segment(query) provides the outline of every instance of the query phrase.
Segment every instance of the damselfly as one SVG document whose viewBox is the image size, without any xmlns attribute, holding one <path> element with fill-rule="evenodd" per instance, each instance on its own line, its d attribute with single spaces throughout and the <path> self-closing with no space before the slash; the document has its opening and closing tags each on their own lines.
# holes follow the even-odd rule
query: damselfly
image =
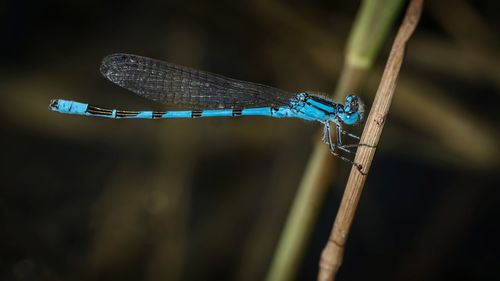
<svg viewBox="0 0 500 281">
<path fill-rule="evenodd" d="M 104 58 L 100 69 L 102 74 L 112 82 L 141 96 L 159 103 L 168 104 L 175 104 L 190 109 L 177 111 L 143 111 L 110 109 L 79 102 L 61 99 L 51 100 L 49 108 L 60 113 L 111 118 L 129 118 L 152 119 L 182 118 L 219 117 L 252 116 L 266 116 L 278 118 L 298 118 L 310 121 L 318 121 L 324 125 L 323 140 L 328 146 L 331 153 L 361 170 L 361 166 L 339 154 L 337 150 L 352 153 L 348 148 L 358 146 L 358 144 L 346 145 L 342 143 L 342 134 L 360 140 L 358 136 L 345 132 L 342 128 L 342 124 L 353 125 L 362 122 L 364 111 L 363 103 L 358 96 L 352 95 L 347 96 L 344 103 L 337 103 L 326 97 L 306 92 L 292 93 L 268 86 L 229 78 L 219 75 L 141 56 L 126 54 L 113 54 Z M 331 133 L 331 123 L 335 126 L 337 134 L 336 144 L 332 144 Z"/>
</svg>

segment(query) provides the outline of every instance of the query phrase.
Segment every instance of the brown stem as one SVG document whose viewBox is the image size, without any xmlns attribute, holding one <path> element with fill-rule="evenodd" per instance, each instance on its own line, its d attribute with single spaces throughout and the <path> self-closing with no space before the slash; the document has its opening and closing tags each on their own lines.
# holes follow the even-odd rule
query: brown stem
<svg viewBox="0 0 500 281">
<path fill-rule="evenodd" d="M 355 162 L 362 165 L 362 173 L 354 167 L 351 170 L 344 194 L 335 221 L 330 237 L 322 253 L 319 267 L 318 280 L 334 280 L 336 274 L 341 264 L 344 248 L 353 219 L 366 179 L 366 175 L 368 172 L 376 149 L 372 147 L 377 145 L 381 135 L 393 96 L 399 71 L 401 67 L 404 55 L 406 44 L 416 27 L 422 10 L 423 0 L 412 0 L 408 6 L 406 14 L 400 27 L 393 45 L 378 89 L 360 141 L 361 142 L 370 146 L 360 146 L 355 157 Z"/>
</svg>

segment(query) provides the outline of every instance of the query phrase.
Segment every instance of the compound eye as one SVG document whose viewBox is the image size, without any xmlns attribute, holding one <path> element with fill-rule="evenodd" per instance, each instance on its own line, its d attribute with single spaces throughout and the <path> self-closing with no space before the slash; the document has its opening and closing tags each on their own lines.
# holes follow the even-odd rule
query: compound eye
<svg viewBox="0 0 500 281">
<path fill-rule="evenodd" d="M 357 110 L 357 102 L 356 97 L 352 95 L 348 95 L 346 98 L 346 102 L 345 103 L 346 107 L 350 113 L 351 112 L 354 110 Z"/>
<path fill-rule="evenodd" d="M 358 103 L 356 99 L 352 99 L 350 103 L 350 106 L 351 112 L 357 111 L 358 109 Z"/>
</svg>

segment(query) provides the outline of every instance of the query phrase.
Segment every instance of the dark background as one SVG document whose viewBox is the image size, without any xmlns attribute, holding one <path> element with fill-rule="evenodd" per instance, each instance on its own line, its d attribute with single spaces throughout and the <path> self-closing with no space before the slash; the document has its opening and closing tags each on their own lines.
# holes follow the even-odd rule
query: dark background
<svg viewBox="0 0 500 281">
<path fill-rule="evenodd" d="M 303 121 L 263 118 L 176 120 L 109 120 L 57 114 L 46 109 L 51 98 L 73 99 L 109 107 L 139 109 L 162 108 L 112 84 L 99 75 L 100 59 L 114 52 L 135 53 L 293 91 L 310 90 L 333 92 L 343 61 L 343 51 L 359 5 L 358 1 L 44 1 L 15 0 L 0 3 L 0 114 L 2 158 L 0 201 L 0 280 L 261 280 L 265 277 L 289 208 L 321 126 Z M 409 44 L 394 101 L 349 238 L 339 280 L 492 280 L 500 274 L 499 241 L 500 233 L 498 143 L 500 71 L 498 35 L 500 3 L 493 1 L 449 1 L 427 1 L 420 25 Z M 296 280 L 315 280 L 320 252 L 328 236 L 350 168 L 340 161 L 334 170 L 335 177 Z M 394 35 L 394 27 L 365 87 L 358 92 L 370 106 Z"/>
</svg>

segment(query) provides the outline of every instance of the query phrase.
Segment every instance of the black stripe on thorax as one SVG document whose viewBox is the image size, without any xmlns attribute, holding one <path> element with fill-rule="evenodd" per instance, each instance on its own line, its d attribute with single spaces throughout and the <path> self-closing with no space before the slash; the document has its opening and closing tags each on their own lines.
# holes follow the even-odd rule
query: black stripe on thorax
<svg viewBox="0 0 500 281">
<path fill-rule="evenodd" d="M 309 101 L 305 101 L 306 104 L 316 109 L 321 111 L 327 115 L 331 113 L 332 112 L 329 112 L 321 108 L 316 106 L 316 105 L 311 104 Z M 331 102 L 330 104 L 326 104 L 324 105 L 331 106 Z M 316 100 L 314 101 L 318 101 L 320 100 Z M 320 103 L 324 103 L 322 102 L 320 101 Z"/>
</svg>

